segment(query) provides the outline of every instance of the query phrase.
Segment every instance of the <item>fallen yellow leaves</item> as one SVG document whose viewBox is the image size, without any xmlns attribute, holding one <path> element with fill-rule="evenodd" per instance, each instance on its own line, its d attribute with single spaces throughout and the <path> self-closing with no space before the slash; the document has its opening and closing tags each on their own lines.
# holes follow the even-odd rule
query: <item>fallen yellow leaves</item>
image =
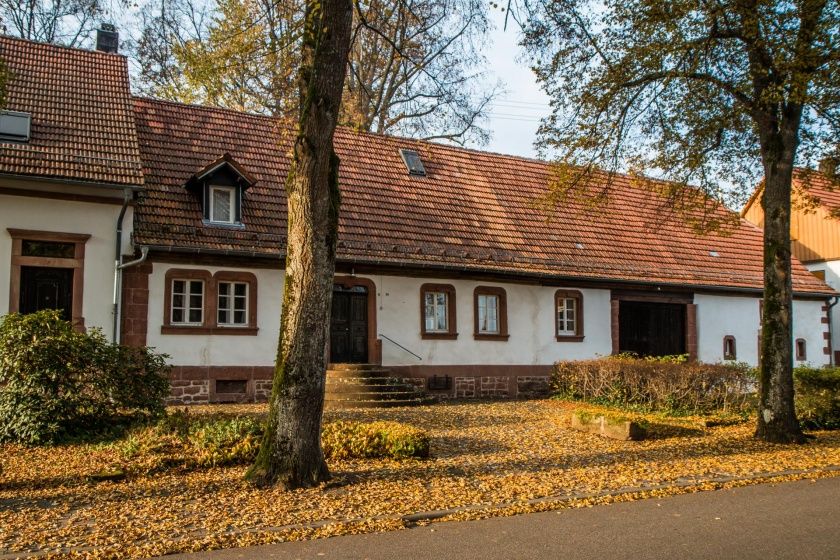
<svg viewBox="0 0 840 560">
<path fill-rule="evenodd" d="M 546 401 L 447 404 L 403 409 L 328 411 L 326 420 L 403 422 L 426 430 L 431 436 L 432 460 L 347 460 L 330 462 L 333 480 L 321 488 L 295 491 L 257 490 L 242 482 L 245 466 L 130 476 L 126 481 L 91 483 L 87 477 L 124 460 L 114 446 L 76 445 L 48 448 L 28 448 L 11 445 L 0 446 L 0 558 L 33 553 L 52 558 L 142 558 L 169 553 L 317 538 L 332 535 L 391 530 L 436 519 L 466 519 L 607 503 L 765 481 L 838 475 L 840 464 L 840 432 L 817 432 L 809 445 L 777 446 L 752 440 L 752 423 L 706 428 L 691 418 L 676 420 L 648 417 L 651 439 L 640 442 L 620 442 L 567 429 L 571 403 Z M 208 414 L 265 414 L 265 405 L 194 407 L 192 412 Z"/>
</svg>

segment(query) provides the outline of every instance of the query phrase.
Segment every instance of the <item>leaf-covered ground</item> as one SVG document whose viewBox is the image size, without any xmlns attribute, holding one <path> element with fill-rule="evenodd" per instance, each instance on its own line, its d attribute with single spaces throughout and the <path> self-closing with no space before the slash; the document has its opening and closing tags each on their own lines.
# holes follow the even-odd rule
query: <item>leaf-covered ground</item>
<svg viewBox="0 0 840 560">
<path fill-rule="evenodd" d="M 731 478 L 761 480 L 782 472 L 773 480 L 836 475 L 840 460 L 840 432 L 817 432 L 806 446 L 778 446 L 752 440 L 752 423 L 701 429 L 694 419 L 668 420 L 650 417 L 652 438 L 642 442 L 618 442 L 568 429 L 571 402 L 543 401 L 449 404 L 400 409 L 327 412 L 327 420 L 393 420 L 424 428 L 432 435 L 432 460 L 352 460 L 331 462 L 333 481 L 321 488 L 289 492 L 253 489 L 242 481 L 245 466 L 131 476 L 122 482 L 90 482 L 87 477 L 124 461 L 114 445 L 74 445 L 49 448 L 27 448 L 11 445 L 0 446 L 0 559 L 35 553 L 52 557 L 141 558 L 173 552 L 239 546 L 361 532 L 400 529 L 419 518 L 402 518 L 416 513 L 441 511 L 435 515 L 458 519 L 569 507 L 720 487 Z M 194 408 L 206 414 L 265 414 L 265 404 Z"/>
</svg>

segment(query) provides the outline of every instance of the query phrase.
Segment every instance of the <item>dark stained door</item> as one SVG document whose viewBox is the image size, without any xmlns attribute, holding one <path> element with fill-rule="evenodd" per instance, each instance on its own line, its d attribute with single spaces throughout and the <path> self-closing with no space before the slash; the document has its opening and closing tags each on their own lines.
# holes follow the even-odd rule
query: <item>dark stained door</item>
<svg viewBox="0 0 840 560">
<path fill-rule="evenodd" d="M 682 304 L 626 301 L 621 301 L 619 308 L 619 347 L 621 352 L 632 352 L 642 356 L 657 356 L 678 355 L 686 353 L 686 306 Z"/>
<path fill-rule="evenodd" d="M 350 290 L 344 290 L 337 288 L 333 293 L 330 335 L 330 362 L 335 363 L 368 363 L 368 332 L 367 301 L 368 295 L 364 287 L 355 287 Z"/>
<path fill-rule="evenodd" d="M 72 316 L 73 269 L 23 266 L 20 273 L 20 292 L 19 309 L 22 314 L 31 313 L 45 309 L 59 309 L 62 313 L 62 319 L 71 320 Z"/>
</svg>

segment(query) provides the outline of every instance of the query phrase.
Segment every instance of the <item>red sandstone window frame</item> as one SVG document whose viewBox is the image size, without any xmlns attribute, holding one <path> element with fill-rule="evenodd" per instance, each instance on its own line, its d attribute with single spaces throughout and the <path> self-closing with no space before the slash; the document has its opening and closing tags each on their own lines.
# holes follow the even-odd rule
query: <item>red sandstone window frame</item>
<svg viewBox="0 0 840 560">
<path fill-rule="evenodd" d="M 456 298 L 456 291 L 453 285 L 447 284 L 439 284 L 427 283 L 420 286 L 420 315 L 421 339 L 455 340 L 458 336 L 457 327 Z M 442 293 L 446 294 L 447 315 L 447 331 L 427 331 L 426 327 L 425 304 L 426 293 Z"/>
<path fill-rule="evenodd" d="M 83 315 L 84 273 L 85 245 L 91 236 L 87 234 L 70 233 L 6 228 L 12 240 L 10 270 L 9 313 L 19 312 L 20 294 L 21 266 L 30 266 L 73 269 L 73 277 L 71 315 L 71 323 L 76 330 L 84 331 L 85 323 Z M 62 258 L 27 256 L 23 255 L 23 240 L 68 243 L 74 244 L 74 254 L 72 259 Z"/>
<path fill-rule="evenodd" d="M 500 287 L 484 286 L 477 286 L 474 290 L 473 299 L 474 321 L 474 339 L 479 340 L 488 340 L 505 341 L 509 339 L 507 315 L 507 309 L 506 290 Z M 484 332 L 480 331 L 479 317 L 479 300 L 480 296 L 492 296 L 497 298 L 497 320 L 498 332 Z"/>
<path fill-rule="evenodd" d="M 554 304 L 552 318 L 554 323 L 555 337 L 558 342 L 580 342 L 584 340 L 583 303 L 583 294 L 578 290 L 561 289 L 556 291 L 554 295 Z M 571 299 L 575 300 L 575 313 L 574 320 L 575 328 L 573 334 L 568 334 L 559 330 L 558 318 L 557 316 L 560 300 L 566 300 Z"/>
<path fill-rule="evenodd" d="M 734 336 L 730 335 L 726 335 L 723 339 L 723 360 L 737 360 L 737 351 L 736 340 Z"/>
<path fill-rule="evenodd" d="M 218 271 L 214 274 L 207 270 L 199 269 L 186 269 L 170 268 L 165 274 L 164 311 L 164 323 L 161 327 L 161 333 L 181 335 L 191 334 L 228 335 L 257 335 L 259 330 L 257 324 L 257 298 L 258 288 L 256 276 L 252 273 L 241 271 Z M 172 292 L 174 280 L 200 280 L 204 282 L 203 309 L 203 322 L 199 324 L 183 324 L 172 323 Z M 247 293 L 248 302 L 247 309 L 247 325 L 223 325 L 217 323 L 218 287 L 218 282 L 239 282 L 248 284 Z"/>
<path fill-rule="evenodd" d="M 796 361 L 807 361 L 807 340 L 803 338 L 799 338 L 795 340 L 795 357 Z"/>
</svg>

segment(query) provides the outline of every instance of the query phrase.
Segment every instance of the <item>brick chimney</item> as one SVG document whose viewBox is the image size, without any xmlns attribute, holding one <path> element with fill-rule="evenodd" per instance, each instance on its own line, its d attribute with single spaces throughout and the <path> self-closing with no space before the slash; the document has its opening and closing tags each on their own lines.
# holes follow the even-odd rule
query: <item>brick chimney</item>
<svg viewBox="0 0 840 560">
<path fill-rule="evenodd" d="M 96 41 L 96 50 L 109 53 L 117 53 L 119 48 L 119 35 L 114 25 L 107 23 L 102 23 L 100 28 L 97 30 Z"/>
</svg>

